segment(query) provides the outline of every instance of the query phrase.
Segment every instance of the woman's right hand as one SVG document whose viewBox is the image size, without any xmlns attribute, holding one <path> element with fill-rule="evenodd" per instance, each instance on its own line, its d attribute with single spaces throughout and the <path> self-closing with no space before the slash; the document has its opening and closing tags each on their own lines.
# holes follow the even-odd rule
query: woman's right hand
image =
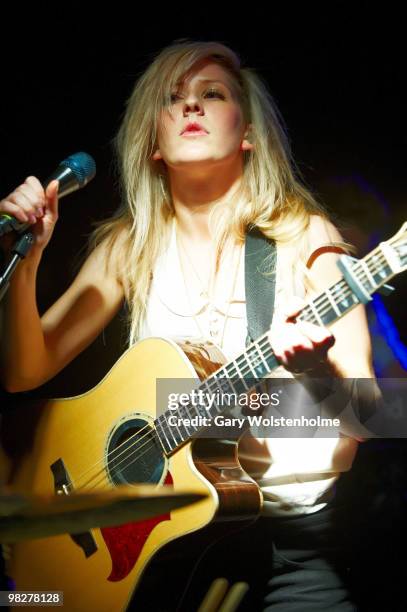
<svg viewBox="0 0 407 612">
<path fill-rule="evenodd" d="M 29 176 L 24 182 L 5 198 L 0 201 L 0 214 L 3 213 L 9 214 L 22 223 L 28 223 L 32 224 L 31 231 L 35 238 L 35 244 L 33 248 L 30 252 L 34 250 L 42 252 L 47 245 L 52 235 L 58 216 L 58 188 L 59 184 L 57 180 L 51 181 L 45 191 L 38 179 L 33 176 Z M 1 239 L 6 247 L 10 246 L 8 234 Z"/>
</svg>

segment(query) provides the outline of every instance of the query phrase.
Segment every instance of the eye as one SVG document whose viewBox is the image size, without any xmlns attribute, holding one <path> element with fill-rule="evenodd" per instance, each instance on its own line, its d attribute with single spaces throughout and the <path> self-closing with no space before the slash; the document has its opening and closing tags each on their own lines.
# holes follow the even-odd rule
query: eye
<svg viewBox="0 0 407 612">
<path fill-rule="evenodd" d="M 214 98 L 216 97 L 220 99 L 225 99 L 225 96 L 219 91 L 215 89 L 211 89 L 207 91 L 206 90 L 205 97 Z"/>
<path fill-rule="evenodd" d="M 172 104 L 176 103 L 177 102 L 181 99 L 181 96 L 176 92 L 172 92 L 168 97 L 169 103 Z"/>
</svg>

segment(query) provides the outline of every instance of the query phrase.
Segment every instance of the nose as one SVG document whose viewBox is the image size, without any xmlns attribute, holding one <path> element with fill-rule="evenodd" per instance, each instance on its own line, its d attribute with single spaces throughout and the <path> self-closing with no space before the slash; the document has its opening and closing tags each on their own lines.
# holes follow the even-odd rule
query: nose
<svg viewBox="0 0 407 612">
<path fill-rule="evenodd" d="M 199 115 L 203 115 L 204 111 L 202 103 L 199 100 L 196 95 L 191 93 L 185 98 L 183 110 L 183 116 L 187 116 L 192 113 L 196 113 Z"/>
</svg>

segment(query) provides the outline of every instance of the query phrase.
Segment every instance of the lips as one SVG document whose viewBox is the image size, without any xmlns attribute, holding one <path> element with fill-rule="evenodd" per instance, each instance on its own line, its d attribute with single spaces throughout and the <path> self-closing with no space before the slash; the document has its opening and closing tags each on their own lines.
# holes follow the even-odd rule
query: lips
<svg viewBox="0 0 407 612">
<path fill-rule="evenodd" d="M 207 130 L 204 127 L 197 123 L 189 123 L 183 130 L 180 135 L 189 134 L 197 134 L 195 135 L 204 134 L 208 134 Z"/>
</svg>

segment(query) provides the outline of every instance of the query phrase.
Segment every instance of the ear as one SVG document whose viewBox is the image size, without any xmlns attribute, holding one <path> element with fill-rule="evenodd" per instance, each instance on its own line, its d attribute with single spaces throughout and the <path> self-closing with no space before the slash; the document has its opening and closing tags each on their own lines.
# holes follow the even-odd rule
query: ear
<svg viewBox="0 0 407 612">
<path fill-rule="evenodd" d="M 254 145 L 251 143 L 246 139 L 244 139 L 241 144 L 241 151 L 247 151 L 254 150 Z"/>
<path fill-rule="evenodd" d="M 250 135 L 252 128 L 252 124 L 249 124 L 245 132 L 241 145 L 241 150 L 244 151 L 249 151 L 254 149 L 254 145 L 250 141 Z"/>
<path fill-rule="evenodd" d="M 152 156 L 152 159 L 155 161 L 161 160 L 163 159 L 159 149 L 157 149 Z"/>
</svg>

